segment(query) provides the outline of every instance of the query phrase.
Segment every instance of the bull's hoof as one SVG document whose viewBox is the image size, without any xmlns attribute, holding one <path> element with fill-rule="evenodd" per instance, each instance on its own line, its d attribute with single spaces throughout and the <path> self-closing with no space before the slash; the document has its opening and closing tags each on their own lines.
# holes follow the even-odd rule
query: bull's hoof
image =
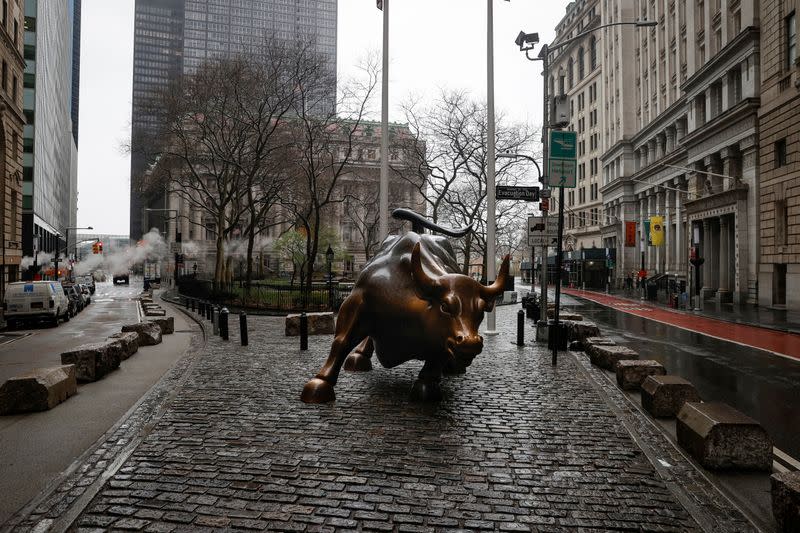
<svg viewBox="0 0 800 533">
<path fill-rule="evenodd" d="M 414 402 L 427 403 L 438 402 L 443 399 L 441 388 L 438 382 L 424 381 L 417 379 L 411 389 L 410 400 Z"/>
<path fill-rule="evenodd" d="M 335 400 L 335 396 L 334 387 L 326 381 L 319 378 L 313 378 L 306 383 L 301 395 L 301 400 L 305 403 L 327 403 Z"/>
<path fill-rule="evenodd" d="M 366 357 L 362 354 L 356 353 L 351 353 L 346 359 L 343 367 L 345 371 L 358 372 L 364 372 L 372 370 L 371 358 Z"/>
<path fill-rule="evenodd" d="M 456 361 L 451 360 L 446 363 L 443 368 L 443 374 L 448 375 L 461 375 L 466 373 L 466 366 Z"/>
</svg>

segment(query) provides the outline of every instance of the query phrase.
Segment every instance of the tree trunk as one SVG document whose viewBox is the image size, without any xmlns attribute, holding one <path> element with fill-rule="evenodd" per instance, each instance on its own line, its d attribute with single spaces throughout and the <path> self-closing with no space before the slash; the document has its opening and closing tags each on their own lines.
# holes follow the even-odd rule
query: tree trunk
<svg viewBox="0 0 800 533">
<path fill-rule="evenodd" d="M 216 252 L 214 281 L 213 282 L 215 290 L 221 289 L 221 286 L 224 279 L 225 268 L 224 261 L 224 239 L 221 230 L 221 216 L 218 222 L 216 241 Z"/>
<path fill-rule="evenodd" d="M 469 269 L 471 257 L 471 252 L 472 234 L 471 232 L 467 234 L 465 239 L 464 258 L 462 273 L 465 275 L 469 275 Z"/>
<path fill-rule="evenodd" d="M 255 229 L 253 224 L 251 224 L 248 236 L 248 240 L 246 256 L 247 265 L 246 266 L 246 275 L 244 289 L 245 294 L 248 294 L 251 284 L 253 272 L 253 254 L 255 235 L 254 229 Z"/>
</svg>

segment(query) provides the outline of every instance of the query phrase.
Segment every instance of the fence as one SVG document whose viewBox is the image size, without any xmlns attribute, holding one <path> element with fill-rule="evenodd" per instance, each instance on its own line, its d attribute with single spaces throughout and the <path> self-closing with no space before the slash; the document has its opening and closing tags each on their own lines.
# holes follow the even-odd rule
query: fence
<svg viewBox="0 0 800 533">
<path fill-rule="evenodd" d="M 181 295 L 189 297 L 212 301 L 216 303 L 251 309 L 282 312 L 299 311 L 318 311 L 337 310 L 352 290 L 352 284 L 331 283 L 330 290 L 326 283 L 313 283 L 310 289 L 301 292 L 299 285 L 291 285 L 257 282 L 252 282 L 248 289 L 238 282 L 222 284 L 215 288 L 211 281 L 187 277 L 179 280 L 179 291 Z"/>
</svg>

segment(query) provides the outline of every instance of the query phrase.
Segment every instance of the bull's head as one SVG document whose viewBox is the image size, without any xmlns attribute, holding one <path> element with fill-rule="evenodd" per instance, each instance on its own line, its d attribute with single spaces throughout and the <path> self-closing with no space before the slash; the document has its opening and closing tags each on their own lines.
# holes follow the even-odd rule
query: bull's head
<svg viewBox="0 0 800 533">
<path fill-rule="evenodd" d="M 433 277 L 427 274 L 422 267 L 420 246 L 418 242 L 412 251 L 411 260 L 411 271 L 418 295 L 429 303 L 424 320 L 425 334 L 436 340 L 440 339 L 449 358 L 465 366 L 469 365 L 476 355 L 482 351 L 483 339 L 477 332 L 485 312 L 493 310 L 495 298 L 503 292 L 509 272 L 509 255 L 504 258 L 497 278 L 492 285 L 485 286 L 464 274 L 447 274 Z"/>
</svg>

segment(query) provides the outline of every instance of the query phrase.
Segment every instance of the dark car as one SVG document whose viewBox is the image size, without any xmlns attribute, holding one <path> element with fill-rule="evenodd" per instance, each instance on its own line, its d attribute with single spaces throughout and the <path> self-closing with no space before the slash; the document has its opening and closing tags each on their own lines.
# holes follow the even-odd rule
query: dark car
<svg viewBox="0 0 800 533">
<path fill-rule="evenodd" d="M 68 314 L 69 317 L 73 317 L 79 312 L 83 309 L 84 305 L 82 296 L 78 293 L 76 287 L 73 285 L 63 285 L 63 290 L 69 301 Z"/>
</svg>

